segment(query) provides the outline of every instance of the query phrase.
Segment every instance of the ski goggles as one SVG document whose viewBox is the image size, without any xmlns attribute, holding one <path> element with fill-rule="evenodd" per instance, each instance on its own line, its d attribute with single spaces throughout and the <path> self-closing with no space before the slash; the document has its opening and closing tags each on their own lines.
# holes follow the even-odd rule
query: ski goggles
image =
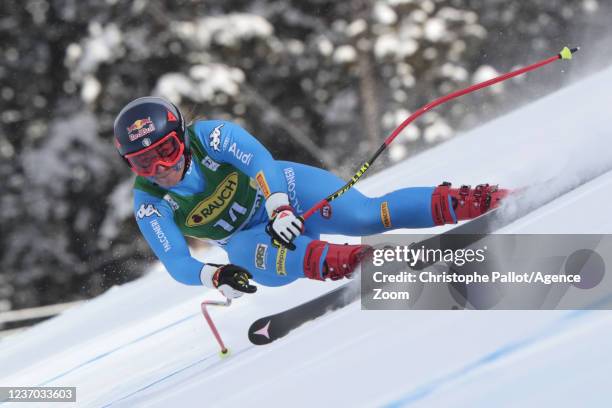
<svg viewBox="0 0 612 408">
<path fill-rule="evenodd" d="M 141 176 L 148 177 L 154 176 L 157 171 L 157 166 L 160 165 L 167 167 L 171 167 L 177 164 L 182 156 L 184 151 L 184 145 L 179 139 L 177 133 L 173 131 L 153 144 L 140 151 L 124 155 L 126 159 L 135 173 Z"/>
</svg>

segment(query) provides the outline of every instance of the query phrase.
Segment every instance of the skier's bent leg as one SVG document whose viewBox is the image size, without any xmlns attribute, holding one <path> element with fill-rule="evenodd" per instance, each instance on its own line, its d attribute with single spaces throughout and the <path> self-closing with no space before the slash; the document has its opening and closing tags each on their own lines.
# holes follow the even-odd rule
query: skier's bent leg
<svg viewBox="0 0 612 408">
<path fill-rule="evenodd" d="M 490 209 L 495 208 L 504 197 L 508 195 L 510 191 L 486 184 L 480 185 L 473 189 L 468 186 L 457 188 L 450 188 L 450 183 L 443 183 L 436 187 L 420 187 L 402 188 L 379 197 L 366 197 L 354 187 L 307 220 L 306 225 L 306 233 L 314 237 L 323 233 L 351 235 L 368 235 L 399 228 L 425 228 L 477 217 Z M 287 180 L 292 204 L 299 214 L 319 201 L 323 195 L 331 193 L 344 185 L 344 181 L 326 170 L 290 162 L 279 162 Z"/>
<path fill-rule="evenodd" d="M 400 228 L 426 228 L 474 218 L 500 205 L 501 200 L 509 194 L 509 190 L 499 188 L 495 185 L 482 184 L 473 189 L 468 186 L 463 186 L 459 188 L 450 188 L 450 183 L 444 183 L 436 187 L 420 187 L 402 188 L 379 197 L 366 197 L 356 190 L 347 192 L 345 197 L 341 197 L 332 203 L 333 208 L 330 226 L 321 226 L 321 232 L 329 232 L 350 235 L 368 235 Z M 326 231 L 331 226 L 331 231 Z"/>
<path fill-rule="evenodd" d="M 252 273 L 254 281 L 265 286 L 282 286 L 292 282 L 304 276 L 303 271 L 303 261 L 307 246 L 312 239 L 304 235 L 297 238 L 294 242 L 296 249 L 291 251 L 284 247 L 278 248 L 272 245 L 270 237 L 265 231 L 265 224 L 261 224 L 252 228 L 241 231 L 231 238 L 225 247 L 231 263 L 241 266 Z"/>
<path fill-rule="evenodd" d="M 327 207 L 316 213 L 306 221 L 305 228 L 308 235 L 316 237 L 320 234 L 339 234 L 356 236 L 373 234 L 393 228 L 417 228 L 434 226 L 431 208 L 431 199 L 434 187 L 416 187 L 400 189 L 380 197 L 367 197 L 355 188 L 350 189 Z M 279 163 L 286 178 L 291 205 L 301 214 L 314 205 L 326 195 L 332 193 L 344 185 L 344 181 L 332 173 L 322 169 L 301 164 L 281 161 Z"/>
<path fill-rule="evenodd" d="M 459 188 L 452 188 L 450 183 L 445 182 L 436 187 L 417 187 L 400 189 L 377 198 L 356 198 L 362 202 L 356 206 L 357 211 L 368 218 L 369 222 L 365 222 L 365 230 L 369 233 L 381 232 L 387 229 L 402 228 L 418 228 L 457 223 L 459 221 L 475 218 L 494 208 L 498 207 L 503 199 L 510 193 L 508 189 L 499 189 L 497 185 L 481 184 L 474 188 L 464 185 Z M 346 206 L 346 202 L 341 204 Z"/>
<path fill-rule="evenodd" d="M 312 239 L 303 235 L 297 238 L 294 242 L 296 249 L 292 251 L 284 247 L 276 247 L 271 244 L 270 238 L 265 231 L 265 225 L 259 225 L 254 228 L 242 231 L 231 238 L 226 247 L 231 263 L 238 265 L 248 270 L 252 273 L 254 281 L 265 286 L 282 286 L 304 277 L 315 280 L 338 279 L 349 277 L 362 260 L 370 251 L 370 247 L 363 245 L 340 245 Z"/>
</svg>

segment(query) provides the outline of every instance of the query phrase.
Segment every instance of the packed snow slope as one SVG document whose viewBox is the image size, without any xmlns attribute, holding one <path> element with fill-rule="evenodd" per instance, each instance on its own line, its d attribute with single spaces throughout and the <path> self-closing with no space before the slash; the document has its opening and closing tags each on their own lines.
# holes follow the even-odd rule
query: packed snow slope
<svg viewBox="0 0 612 408">
<path fill-rule="evenodd" d="M 0 383 L 4 386 L 76 386 L 79 407 L 217 407 L 408 406 L 427 407 L 606 406 L 612 354 L 606 351 L 612 339 L 612 312 L 598 311 L 362 311 L 357 303 L 301 327 L 284 339 L 264 347 L 251 346 L 246 337 L 247 326 L 258 317 L 287 308 L 332 288 L 335 284 L 306 281 L 275 289 L 261 287 L 256 295 L 240 298 L 230 308 L 211 311 L 221 333 L 234 354 L 221 360 L 215 342 L 200 313 L 199 304 L 202 299 L 220 298 L 216 292 L 176 284 L 159 264 L 143 279 L 110 290 L 101 296 L 38 326 L 0 342 Z M 571 185 L 582 185 L 503 229 L 508 233 L 612 233 L 609 205 L 612 199 L 612 163 L 610 112 L 612 105 L 612 72 L 611 68 L 371 177 L 358 185 L 362 191 L 373 196 L 402 186 L 433 185 L 445 180 L 471 184 L 490 182 L 513 187 L 551 180 L 545 187 L 527 199 L 540 200 Z M 224 258 L 221 250 L 197 256 Z"/>
</svg>

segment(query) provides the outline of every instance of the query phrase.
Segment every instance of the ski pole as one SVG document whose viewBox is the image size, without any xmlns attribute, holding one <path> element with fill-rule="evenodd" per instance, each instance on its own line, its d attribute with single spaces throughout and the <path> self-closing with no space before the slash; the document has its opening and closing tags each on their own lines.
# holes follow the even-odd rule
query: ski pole
<svg viewBox="0 0 612 408">
<path fill-rule="evenodd" d="M 301 216 L 304 221 L 322 208 L 348 191 L 365 173 L 378 157 L 392 142 L 401 132 L 403 129 L 424 113 L 446 102 L 464 95 L 495 84 L 542 67 L 558 60 L 571 60 L 573 54 L 579 50 L 579 47 L 573 48 L 564 47 L 558 54 L 536 63 L 498 76 L 494 78 L 445 95 L 421 107 L 400 124 L 387 138 L 371 158 L 362 165 L 349 182 L 335 192 L 320 201 L 307 211 Z"/>
<path fill-rule="evenodd" d="M 231 299 L 228 298 L 224 301 L 204 300 L 201 304 L 201 309 L 205 319 L 207 322 L 221 349 L 220 352 L 220 356 L 223 357 L 227 356 L 229 353 L 229 349 L 225 345 L 208 311 L 207 306 L 222 306 L 227 307 L 231 305 Z"/>
</svg>

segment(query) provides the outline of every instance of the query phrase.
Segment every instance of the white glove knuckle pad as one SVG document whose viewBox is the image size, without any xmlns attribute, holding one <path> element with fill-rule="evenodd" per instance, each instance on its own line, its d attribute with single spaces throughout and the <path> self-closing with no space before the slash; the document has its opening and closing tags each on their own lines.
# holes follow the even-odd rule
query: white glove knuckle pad
<svg viewBox="0 0 612 408">
<path fill-rule="evenodd" d="M 223 294 L 226 298 L 233 299 L 240 297 L 244 294 L 243 293 L 234 289 L 225 283 L 224 285 L 219 286 L 218 290 Z"/>
<path fill-rule="evenodd" d="M 285 210 L 278 214 L 272 225 L 272 227 L 277 234 L 283 238 L 288 242 L 297 237 L 301 234 L 301 228 L 302 224 L 300 220 L 290 211 Z"/>
</svg>

